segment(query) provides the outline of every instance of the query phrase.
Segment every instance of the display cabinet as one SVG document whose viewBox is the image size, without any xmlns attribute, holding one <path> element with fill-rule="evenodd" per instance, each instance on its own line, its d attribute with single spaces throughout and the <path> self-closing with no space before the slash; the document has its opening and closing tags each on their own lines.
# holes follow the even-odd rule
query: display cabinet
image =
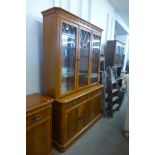
<svg viewBox="0 0 155 155">
<path fill-rule="evenodd" d="M 44 38 L 44 71 L 43 75 L 44 81 L 44 92 L 50 96 L 56 98 L 61 97 L 93 85 L 99 82 L 99 67 L 100 47 L 101 41 L 102 29 L 99 28 L 64 10 L 60 8 L 53 8 L 42 12 L 43 16 L 44 16 L 43 20 Z"/>
<path fill-rule="evenodd" d="M 107 41 L 107 46 L 105 54 L 105 62 L 106 66 L 120 66 L 123 70 L 124 63 L 125 51 L 124 53 L 125 48 L 125 44 L 117 40 L 111 40 Z"/>
<path fill-rule="evenodd" d="M 43 18 L 43 27 L 44 49 L 44 56 L 43 87 L 44 94 L 48 95 L 55 99 L 53 106 L 53 141 L 54 145 L 59 151 L 64 151 L 84 132 L 86 128 L 90 127 L 101 115 L 100 111 L 101 89 L 104 85 L 99 84 L 99 69 L 100 49 L 102 32 L 103 30 L 96 26 L 80 18 L 61 8 L 55 7 L 50 9 L 49 9 L 42 12 Z M 89 96 L 91 91 L 95 91 L 99 91 L 99 95 L 95 96 Z M 85 112 L 89 114 L 84 116 Z M 85 97 L 89 97 L 86 99 Z"/>
</svg>

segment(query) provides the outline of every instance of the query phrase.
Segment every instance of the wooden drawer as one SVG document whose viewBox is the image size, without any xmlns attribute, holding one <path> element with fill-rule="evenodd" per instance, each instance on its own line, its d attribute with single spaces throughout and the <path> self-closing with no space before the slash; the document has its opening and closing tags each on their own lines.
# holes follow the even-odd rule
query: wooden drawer
<svg viewBox="0 0 155 155">
<path fill-rule="evenodd" d="M 76 105 L 81 103 L 87 100 L 96 95 L 100 93 L 100 89 L 93 91 L 82 96 L 67 103 L 66 104 L 66 109 L 69 109 Z"/>
<path fill-rule="evenodd" d="M 92 92 L 91 92 L 83 96 L 82 97 L 81 102 L 82 102 L 90 98 L 93 94 Z"/>
<path fill-rule="evenodd" d="M 27 127 L 32 125 L 46 118 L 51 116 L 51 113 L 50 108 L 47 108 L 41 111 L 39 111 L 31 115 L 26 118 L 26 125 Z"/>
<path fill-rule="evenodd" d="M 96 89 L 93 93 L 93 95 L 99 94 L 101 91 L 99 88 L 97 91 Z"/>
<path fill-rule="evenodd" d="M 93 91 L 81 97 L 81 102 L 82 102 L 89 99 L 90 98 L 94 96 L 100 92 L 100 89 Z"/>
<path fill-rule="evenodd" d="M 78 104 L 80 104 L 81 100 L 81 98 L 80 98 L 73 100 L 67 103 L 66 105 L 66 109 L 69 109 Z"/>
</svg>

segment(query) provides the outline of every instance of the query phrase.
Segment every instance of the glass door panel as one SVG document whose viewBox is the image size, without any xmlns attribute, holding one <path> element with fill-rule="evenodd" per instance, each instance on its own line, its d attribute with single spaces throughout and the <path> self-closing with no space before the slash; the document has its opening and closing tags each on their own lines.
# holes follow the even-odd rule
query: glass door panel
<svg viewBox="0 0 155 155">
<path fill-rule="evenodd" d="M 77 32 L 77 28 L 71 25 L 64 23 L 62 25 L 62 34 L 61 39 L 62 45 L 62 58 L 61 75 L 61 94 L 63 94 L 67 92 L 68 91 L 74 90 L 75 84 L 75 68 L 76 52 L 76 48 Z"/>
<path fill-rule="evenodd" d="M 80 30 L 80 54 L 79 69 L 79 87 L 81 87 L 87 85 L 88 85 L 88 73 L 89 61 L 90 45 L 90 33 L 86 31 L 82 30 Z"/>
<path fill-rule="evenodd" d="M 101 37 L 96 35 L 94 35 L 93 38 L 93 47 L 92 56 L 92 60 L 91 75 L 91 83 L 96 82 L 98 82 L 98 77 L 99 69 L 99 65 L 100 51 Z"/>
</svg>

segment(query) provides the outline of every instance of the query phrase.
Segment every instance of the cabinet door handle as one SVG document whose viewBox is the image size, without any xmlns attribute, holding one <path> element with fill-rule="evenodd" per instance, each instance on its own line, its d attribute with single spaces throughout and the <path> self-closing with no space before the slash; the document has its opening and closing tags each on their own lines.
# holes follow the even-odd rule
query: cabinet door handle
<svg viewBox="0 0 155 155">
<path fill-rule="evenodd" d="M 72 103 L 73 105 L 76 104 L 76 101 L 73 101 Z"/>
<path fill-rule="evenodd" d="M 32 118 L 35 122 L 36 121 L 40 120 L 41 117 L 38 113 L 37 115 L 33 115 Z"/>
</svg>

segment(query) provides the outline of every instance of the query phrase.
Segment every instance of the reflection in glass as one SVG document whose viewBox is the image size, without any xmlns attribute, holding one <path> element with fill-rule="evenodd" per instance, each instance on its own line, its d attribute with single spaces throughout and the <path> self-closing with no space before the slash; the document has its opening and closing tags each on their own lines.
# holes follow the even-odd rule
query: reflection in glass
<svg viewBox="0 0 155 155">
<path fill-rule="evenodd" d="M 74 27 L 70 25 L 63 23 L 62 28 L 62 59 L 61 76 L 62 76 L 61 81 L 61 94 L 63 94 L 74 89 L 75 77 L 74 72 L 75 74 L 75 65 L 76 47 L 76 31 L 77 31 L 76 27 Z"/>
<path fill-rule="evenodd" d="M 122 66 L 123 69 L 124 61 L 124 47 L 121 47 L 121 45 L 117 44 L 116 49 L 115 62 L 116 65 Z"/>
<path fill-rule="evenodd" d="M 88 68 L 89 60 L 90 44 L 90 33 L 83 30 L 81 30 L 80 37 L 80 55 L 79 70 L 79 85 L 80 87 L 88 84 Z"/>
<path fill-rule="evenodd" d="M 93 83 L 94 82 L 98 82 L 98 78 L 99 66 L 100 50 L 101 37 L 96 35 L 94 35 L 93 44 L 92 60 L 92 64 L 91 77 L 91 82 Z"/>
</svg>

